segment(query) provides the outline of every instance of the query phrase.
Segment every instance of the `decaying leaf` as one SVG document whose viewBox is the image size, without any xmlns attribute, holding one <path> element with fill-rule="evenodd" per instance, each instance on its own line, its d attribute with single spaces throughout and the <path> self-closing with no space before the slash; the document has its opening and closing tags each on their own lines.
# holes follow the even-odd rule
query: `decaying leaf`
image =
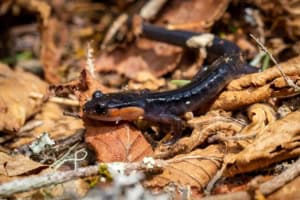
<svg viewBox="0 0 300 200">
<path fill-rule="evenodd" d="M 22 155 L 11 156 L 6 154 L 2 152 L 0 152 L 0 173 L 1 175 L 12 176 L 16 176 L 31 172 L 35 170 L 40 170 L 45 168 L 48 167 L 37 162 L 30 160 L 29 158 Z"/>
<path fill-rule="evenodd" d="M 289 158 L 295 157 L 300 155 L 300 145 L 299 141 L 300 127 L 299 118 L 300 120 L 300 111 L 299 110 L 289 114 L 285 117 L 279 120 L 272 122 L 266 126 L 254 140 L 254 141 L 238 154 L 230 155 L 230 154 L 224 159 L 227 164 L 227 168 L 225 172 L 226 175 L 229 176 L 242 173 L 247 172 L 265 167 L 273 163 L 279 162 Z"/>
<path fill-rule="evenodd" d="M 47 26 L 43 27 L 42 31 L 41 44 L 42 44 L 41 49 L 41 58 L 40 58 L 43 65 L 43 69 L 45 70 L 45 77 L 47 81 L 54 84 L 60 82 L 62 77 L 60 76 L 59 71 L 60 68 L 62 64 L 61 61 L 61 57 L 63 56 L 65 45 L 66 47 L 68 36 L 68 31 L 66 27 L 62 22 L 60 22 L 55 18 L 51 18 L 48 23 Z M 56 31 L 59 30 L 61 31 Z"/>
<path fill-rule="evenodd" d="M 39 110 L 42 104 L 42 100 L 33 99 L 29 96 L 31 92 L 45 94 L 47 89 L 47 84 L 32 74 L 19 70 L 13 71 L 9 69 L 6 65 L 0 63 L 0 130 L 5 130 L 11 132 L 15 132 L 19 130 L 24 124 L 27 119 Z"/>
<path fill-rule="evenodd" d="M 119 48 L 110 53 L 102 53 L 95 63 L 96 71 L 115 71 L 126 76 L 130 78 L 135 78 L 139 72 L 146 71 L 150 72 L 157 77 L 161 76 L 171 71 L 176 67 L 180 60 L 182 51 L 179 47 L 175 47 L 167 44 L 156 42 L 150 41 L 143 38 L 139 38 L 136 42 L 125 49 Z"/>
<path fill-rule="evenodd" d="M 132 79 L 136 77 L 138 73 L 142 71 L 151 72 L 154 76 L 159 77 L 172 71 L 178 65 L 183 54 L 183 52 L 181 48 L 158 42 L 151 41 L 144 38 L 137 38 L 136 41 L 125 48 L 118 48 L 109 53 L 103 53 L 97 58 L 95 63 L 97 71 L 114 71 L 124 75 Z M 164 24 L 167 22 L 172 29 L 181 29 L 198 31 L 202 31 L 209 28 L 225 11 L 229 2 L 228 0 L 208 1 L 179 1 L 170 1 L 167 8 L 162 11 L 161 17 L 157 20 L 156 24 Z"/>
<path fill-rule="evenodd" d="M 274 122 L 276 119 L 276 114 L 274 110 L 270 105 L 266 104 L 254 104 L 248 108 L 248 116 L 251 120 L 251 123 L 246 126 L 239 134 L 241 136 L 248 136 L 253 135 L 253 137 L 262 134 L 266 126 L 270 123 Z M 252 139 L 251 141 L 247 140 L 241 140 L 237 142 L 244 147 L 250 144 L 251 144 Z"/>
<path fill-rule="evenodd" d="M 185 187 L 190 186 L 193 192 L 201 192 L 207 184 L 215 174 L 221 165 L 221 161 L 223 158 L 223 145 L 212 145 L 204 149 L 198 149 L 188 154 L 179 155 L 169 160 L 167 160 L 168 164 L 164 169 L 163 173 L 155 176 L 149 179 L 144 182 L 145 186 L 155 189 L 156 188 L 162 189 L 164 187 L 173 184 L 180 187 Z"/>
<path fill-rule="evenodd" d="M 300 186 L 300 177 L 297 177 L 296 179 L 291 182 L 287 184 L 283 187 L 269 196 L 268 195 L 268 199 L 276 200 L 287 199 L 300 199 L 300 194 L 298 189 Z"/>
<path fill-rule="evenodd" d="M 127 124 L 113 125 L 105 125 L 99 122 L 95 122 L 86 127 L 87 129 L 85 138 L 86 142 L 90 144 L 95 150 L 97 155 L 97 160 L 100 162 L 112 162 L 119 161 L 130 162 L 142 160 L 145 156 L 151 156 L 153 153 L 151 145 L 147 142 L 141 132 L 135 129 Z"/>
<path fill-rule="evenodd" d="M 43 107 L 40 113 L 36 114 L 33 120 L 41 121 L 43 123 L 41 125 L 23 134 L 23 136 L 17 140 L 16 140 L 9 145 L 10 148 L 16 148 L 29 143 L 36 140 L 43 133 L 48 133 L 51 139 L 58 139 L 67 137 L 73 134 L 79 129 L 83 128 L 83 124 L 82 120 L 78 119 L 68 116 L 63 115 L 63 109 L 58 105 L 54 103 L 48 102 Z"/>
<path fill-rule="evenodd" d="M 70 82 L 64 84 L 52 85 L 49 89 L 58 96 L 66 96 L 70 94 L 74 94 L 79 100 L 79 103 L 81 107 L 86 103 L 87 99 L 91 97 L 93 93 L 97 90 L 99 90 L 105 93 L 112 90 L 110 90 L 102 85 L 93 77 L 91 75 L 88 71 L 84 69 L 81 73 L 80 78 Z"/>
<path fill-rule="evenodd" d="M 206 30 L 213 25 L 213 23 L 219 19 L 224 13 L 230 1 L 228 0 L 219 0 L 197 1 L 189 1 L 173 0 L 165 9 L 162 13 L 162 16 L 158 19 L 158 23 L 166 23 L 170 29 L 181 29 L 193 31 L 202 31 Z"/>
<path fill-rule="evenodd" d="M 211 107 L 211 109 L 215 109 L 234 110 L 249 105 L 265 101 L 272 97 L 285 97 L 297 94 L 297 91 L 289 86 L 287 84 L 283 77 L 282 78 L 279 71 L 275 66 L 260 73 L 251 74 L 243 76 L 239 79 L 232 81 L 228 86 L 228 91 L 222 92 L 214 103 Z M 295 84 L 299 85 L 300 73 L 300 57 L 296 57 L 282 64 L 283 72 L 293 80 Z"/>
<path fill-rule="evenodd" d="M 204 115 L 199 117 L 195 117 L 188 122 L 190 126 L 194 128 L 193 132 L 189 137 L 185 137 L 181 139 L 172 146 L 166 145 L 161 145 L 155 149 L 155 157 L 162 158 L 171 157 L 180 153 L 188 153 L 207 140 L 207 138 L 213 135 L 217 134 L 221 134 L 225 136 L 231 136 L 237 133 L 242 129 L 243 125 L 236 120 L 232 119 L 230 115 L 231 113 L 219 111 L 212 111 Z"/>
<path fill-rule="evenodd" d="M 268 84 L 269 83 L 270 83 L 277 78 L 281 76 L 280 72 L 276 66 L 274 66 L 262 72 L 258 73 L 251 74 L 243 76 L 237 80 L 233 80 L 226 88 L 230 91 L 234 91 L 241 90 L 246 88 L 263 86 Z M 300 71 L 300 56 L 299 56 L 279 64 L 282 68 L 284 73 L 288 76 L 295 76 L 299 75 Z"/>
</svg>

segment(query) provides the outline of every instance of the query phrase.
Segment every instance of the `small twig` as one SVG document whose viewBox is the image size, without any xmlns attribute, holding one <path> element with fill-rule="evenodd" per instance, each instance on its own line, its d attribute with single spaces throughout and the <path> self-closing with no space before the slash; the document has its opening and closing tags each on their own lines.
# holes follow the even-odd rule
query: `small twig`
<svg viewBox="0 0 300 200">
<path fill-rule="evenodd" d="M 106 166 L 111 174 L 117 174 L 139 170 L 144 171 L 150 171 L 154 168 L 160 168 L 164 165 L 164 161 L 160 160 L 155 160 L 150 169 L 148 165 L 145 165 L 144 161 L 140 162 L 130 163 L 123 163 L 119 162 L 111 163 L 104 163 L 87 167 L 79 168 L 76 170 L 63 171 L 59 171 L 51 172 L 47 174 L 24 178 L 11 181 L 6 183 L 2 183 L 0 186 L 0 196 L 9 196 L 13 194 L 32 190 L 37 189 L 55 184 L 58 184 L 78 178 L 91 176 L 99 174 L 99 166 Z"/>
<path fill-rule="evenodd" d="M 289 182 L 296 178 L 296 177 L 300 175 L 300 158 L 298 158 L 298 160 L 294 163 L 287 169 L 279 175 L 274 177 L 270 180 L 264 183 L 259 186 L 259 191 L 264 195 L 268 195 L 272 193 L 283 186 L 284 185 Z"/>
<path fill-rule="evenodd" d="M 63 111 L 63 115 L 65 116 L 69 116 L 74 118 L 81 119 L 81 117 L 79 113 L 75 112 Z"/>
<path fill-rule="evenodd" d="M 93 42 L 89 42 L 87 48 L 87 55 L 86 66 L 87 70 L 91 75 L 94 79 L 95 77 L 95 72 L 94 57 L 94 50 L 91 44 Z"/>
<path fill-rule="evenodd" d="M 17 134 L 20 135 L 25 132 L 27 132 L 36 128 L 42 125 L 44 122 L 40 120 L 34 120 L 27 122 L 24 126 L 20 128 Z"/>
<path fill-rule="evenodd" d="M 271 59 L 272 60 L 279 71 L 282 77 L 283 77 L 287 84 L 288 85 L 293 88 L 294 88 L 295 91 L 300 91 L 300 87 L 295 84 L 289 77 L 284 74 L 286 73 L 284 73 L 282 68 L 276 60 L 268 49 L 257 39 L 254 35 L 250 34 L 251 38 L 253 38 L 257 44 L 261 47 L 263 51 L 267 53 Z"/>
<path fill-rule="evenodd" d="M 126 23 L 128 19 L 128 15 L 124 13 L 125 14 L 121 14 L 113 23 L 110 27 L 105 36 L 101 45 L 101 49 L 103 50 L 106 49 L 109 44 L 110 43 L 111 43 L 113 39 L 122 26 L 124 26 Z"/>
<path fill-rule="evenodd" d="M 166 0 L 150 0 L 152 1 L 148 1 L 143 7 L 140 12 L 140 15 L 143 19 L 150 20 L 155 18 L 157 14 L 165 4 L 168 1 Z"/>
<path fill-rule="evenodd" d="M 57 97 L 49 97 L 48 101 L 55 103 L 60 104 L 71 106 L 78 106 L 80 105 L 78 100 L 74 100 L 65 98 Z M 33 98 L 42 99 L 44 99 L 44 95 L 40 93 L 32 92 L 31 92 L 29 96 Z"/>
<path fill-rule="evenodd" d="M 205 191 L 204 191 L 206 195 L 210 195 L 210 194 L 213 189 L 215 185 L 221 178 L 227 166 L 226 162 L 225 164 L 224 162 L 220 170 L 218 170 L 214 177 L 213 177 L 207 185 Z"/>
<path fill-rule="evenodd" d="M 246 191 L 238 191 L 240 192 L 235 192 L 224 194 L 215 195 L 209 196 L 202 198 L 202 200 L 242 200 L 240 199 L 246 200 L 250 200 L 254 198 Z"/>
<path fill-rule="evenodd" d="M 246 140 L 255 138 L 256 134 L 254 133 L 255 134 L 240 135 L 236 135 L 229 137 L 224 138 L 227 140 L 236 140 L 234 141 L 242 140 Z"/>
<path fill-rule="evenodd" d="M 58 169 L 62 164 L 66 162 L 67 159 L 66 159 L 69 154 L 77 147 L 79 143 L 75 143 L 74 145 L 70 147 L 68 151 L 59 159 L 51 165 L 49 166 L 55 169 Z"/>
</svg>

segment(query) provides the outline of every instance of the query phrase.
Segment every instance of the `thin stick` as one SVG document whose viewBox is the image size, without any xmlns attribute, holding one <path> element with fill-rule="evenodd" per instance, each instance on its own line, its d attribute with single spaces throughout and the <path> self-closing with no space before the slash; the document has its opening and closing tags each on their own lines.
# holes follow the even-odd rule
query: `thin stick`
<svg viewBox="0 0 300 200">
<path fill-rule="evenodd" d="M 49 97 L 48 101 L 59 104 L 73 106 L 78 106 L 80 105 L 78 100 L 74 100 L 65 98 L 57 97 Z M 31 92 L 29 96 L 33 98 L 42 99 L 44 98 L 44 95 L 40 93 L 32 92 Z"/>
<path fill-rule="evenodd" d="M 284 74 L 286 73 L 284 73 L 282 68 L 276 60 L 268 49 L 257 39 L 254 35 L 250 34 L 250 37 L 254 39 L 256 43 L 260 46 L 262 50 L 268 54 L 271 59 L 272 60 L 279 71 L 281 75 L 289 86 L 295 89 L 295 91 L 300 91 L 300 87 L 295 84 L 289 77 Z"/>
<path fill-rule="evenodd" d="M 289 182 L 296 178 L 296 177 L 300 175 L 300 158 L 298 158 L 298 160 L 294 163 L 287 169 L 279 175 L 264 183 L 259 186 L 259 189 L 262 194 L 267 195 L 271 194 L 272 193 L 283 186 L 284 185 Z"/>
<path fill-rule="evenodd" d="M 140 12 L 140 16 L 141 15 L 143 19 L 150 20 L 155 18 L 157 14 L 165 4 L 168 1 L 166 0 L 150 0 L 152 1 L 148 1 L 143 7 Z"/>
<path fill-rule="evenodd" d="M 207 195 L 211 195 L 210 194 L 213 189 L 215 185 L 221 178 L 227 166 L 226 162 L 225 164 L 224 162 L 220 170 L 218 170 L 214 177 L 210 180 L 206 187 L 205 191 L 203 192 Z"/>
<path fill-rule="evenodd" d="M 0 197 L 6 196 L 10 196 L 13 194 L 32 190 L 56 184 L 58 184 L 78 178 L 91 176 L 99 174 L 99 167 L 105 165 L 111 173 L 117 175 L 115 174 L 121 173 L 130 172 L 138 170 L 143 171 L 147 171 L 151 172 L 154 168 L 161 169 L 166 163 L 162 160 L 155 160 L 150 167 L 144 161 L 132 163 L 117 162 L 113 163 L 106 163 L 75 169 L 77 170 L 61 171 L 57 171 L 51 172 L 47 174 L 28 177 L 11 181 L 6 183 L 2 183 L 0 186 Z"/>
</svg>

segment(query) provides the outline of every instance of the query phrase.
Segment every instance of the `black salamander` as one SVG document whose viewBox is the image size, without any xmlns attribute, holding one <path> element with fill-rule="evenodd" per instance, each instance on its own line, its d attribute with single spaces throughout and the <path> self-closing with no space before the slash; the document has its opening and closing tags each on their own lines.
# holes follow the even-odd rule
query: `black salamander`
<svg viewBox="0 0 300 200">
<path fill-rule="evenodd" d="M 83 109 L 86 117 L 103 121 L 118 121 L 125 120 L 129 121 L 136 120 L 140 118 L 153 122 L 170 125 L 173 132 L 175 140 L 179 137 L 182 130 L 182 121 L 180 117 L 185 113 L 189 111 L 201 111 L 202 113 L 208 110 L 209 106 L 226 85 L 232 80 L 243 74 L 255 72 L 256 69 L 246 64 L 241 57 L 239 48 L 234 43 L 215 37 L 213 44 L 208 49 L 208 55 L 212 51 L 213 56 L 220 55 L 219 58 L 210 65 L 207 70 L 198 72 L 189 84 L 175 90 L 160 92 L 138 91 L 127 91 L 116 93 L 112 93 L 104 94 L 100 91 L 96 91 L 93 95 L 92 99 L 85 104 Z M 155 34 L 163 32 L 163 37 L 168 38 L 166 31 L 172 35 L 176 35 L 178 45 L 183 45 L 184 41 L 189 38 L 187 35 L 193 36 L 195 33 L 181 31 L 175 34 L 174 31 L 170 31 L 152 25 L 148 25 L 143 27 L 147 30 L 145 35 L 154 30 Z M 151 38 L 154 39 L 158 37 L 152 35 Z M 167 40 L 172 43 L 171 39 Z M 185 37 L 180 37 L 181 34 Z"/>
</svg>

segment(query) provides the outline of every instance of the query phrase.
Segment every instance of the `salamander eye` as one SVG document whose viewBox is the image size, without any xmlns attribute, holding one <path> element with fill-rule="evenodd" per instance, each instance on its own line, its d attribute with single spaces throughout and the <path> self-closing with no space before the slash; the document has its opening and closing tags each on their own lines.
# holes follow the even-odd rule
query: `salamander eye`
<svg viewBox="0 0 300 200">
<path fill-rule="evenodd" d="M 107 107 L 103 104 L 96 104 L 95 109 L 96 113 L 99 114 L 106 114 L 107 112 Z"/>
<path fill-rule="evenodd" d="M 93 93 L 93 98 L 99 98 L 104 94 L 100 91 L 98 90 Z"/>
</svg>

